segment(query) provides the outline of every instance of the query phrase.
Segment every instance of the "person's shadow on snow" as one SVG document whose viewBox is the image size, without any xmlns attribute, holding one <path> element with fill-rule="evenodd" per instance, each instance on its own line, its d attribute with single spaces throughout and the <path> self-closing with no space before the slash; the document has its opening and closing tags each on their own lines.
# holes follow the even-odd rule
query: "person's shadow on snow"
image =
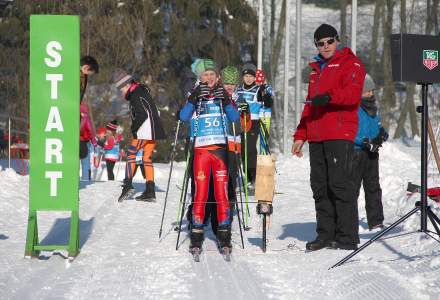
<svg viewBox="0 0 440 300">
<path fill-rule="evenodd" d="M 9 237 L 3 234 L 0 234 L 0 240 L 5 240 L 9 238 Z"/>
<path fill-rule="evenodd" d="M 296 223 L 286 224 L 282 226 L 283 230 L 282 234 L 278 237 L 278 239 L 283 240 L 287 238 L 292 237 L 301 241 L 308 241 L 313 240 L 316 236 L 316 223 L 314 222 L 308 222 L 306 223 Z"/>
</svg>

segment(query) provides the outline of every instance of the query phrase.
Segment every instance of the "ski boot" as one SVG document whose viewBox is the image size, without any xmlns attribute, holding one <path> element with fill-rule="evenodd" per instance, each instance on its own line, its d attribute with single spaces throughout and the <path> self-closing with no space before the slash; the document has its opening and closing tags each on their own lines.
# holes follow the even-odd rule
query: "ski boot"
<svg viewBox="0 0 440 300">
<path fill-rule="evenodd" d="M 124 183 L 122 186 L 122 192 L 118 199 L 118 202 L 122 202 L 130 197 L 135 191 L 131 181 L 132 180 L 124 179 Z"/>
<path fill-rule="evenodd" d="M 194 227 L 191 231 L 190 240 L 191 240 L 189 250 L 190 252 L 193 256 L 194 261 L 199 262 L 200 260 L 200 255 L 203 241 L 204 237 L 204 232 L 203 228 L 199 229 Z"/>
<path fill-rule="evenodd" d="M 156 201 L 155 192 L 155 185 L 154 181 L 147 181 L 146 184 L 146 188 L 144 192 L 139 196 L 134 199 L 137 201 L 143 201 L 150 202 L 154 202 Z"/>
<path fill-rule="evenodd" d="M 230 257 L 232 249 L 231 240 L 231 229 L 229 225 L 225 225 L 227 226 L 219 226 L 217 230 L 217 237 L 219 249 L 223 257 L 226 261 L 230 261 Z"/>
<path fill-rule="evenodd" d="M 329 240 L 323 240 L 318 238 L 313 241 L 309 242 L 306 243 L 306 250 L 311 251 L 315 251 L 325 248 L 333 247 L 332 246 L 333 241 Z"/>
</svg>

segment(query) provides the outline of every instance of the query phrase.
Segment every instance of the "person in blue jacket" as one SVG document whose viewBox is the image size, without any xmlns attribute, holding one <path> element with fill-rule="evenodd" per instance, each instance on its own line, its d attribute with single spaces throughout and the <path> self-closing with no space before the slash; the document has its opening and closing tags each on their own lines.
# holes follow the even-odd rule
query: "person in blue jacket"
<svg viewBox="0 0 440 300">
<path fill-rule="evenodd" d="M 357 189 L 356 199 L 359 196 L 361 184 L 363 184 L 365 195 L 365 205 L 368 225 L 370 230 L 379 228 L 383 228 L 383 224 L 384 218 L 382 200 L 382 192 L 379 180 L 379 149 L 388 138 L 388 134 L 382 126 L 374 94 L 375 84 L 371 76 L 367 74 L 364 83 L 361 104 L 358 111 L 359 121 L 358 131 L 355 139 L 354 164 L 353 162 L 354 177 Z"/>
<path fill-rule="evenodd" d="M 201 251 L 204 236 L 205 216 L 205 206 L 209 196 L 210 188 L 212 188 L 217 208 L 217 219 L 218 223 L 217 236 L 219 248 L 226 251 L 231 249 L 231 230 L 230 207 L 228 193 L 228 180 L 229 174 L 228 165 L 227 128 L 229 121 L 234 122 L 238 121 L 240 116 L 237 110 L 233 105 L 229 96 L 219 80 L 218 72 L 214 61 L 210 59 L 203 59 L 198 62 L 196 67 L 199 71 L 199 81 L 190 93 L 185 104 L 179 114 L 181 122 L 190 122 L 191 128 L 191 136 L 193 140 L 193 153 L 192 170 L 195 187 L 194 200 L 192 207 L 192 221 L 190 237 L 190 252 Z M 209 184 L 212 177 L 213 186 Z"/>
</svg>

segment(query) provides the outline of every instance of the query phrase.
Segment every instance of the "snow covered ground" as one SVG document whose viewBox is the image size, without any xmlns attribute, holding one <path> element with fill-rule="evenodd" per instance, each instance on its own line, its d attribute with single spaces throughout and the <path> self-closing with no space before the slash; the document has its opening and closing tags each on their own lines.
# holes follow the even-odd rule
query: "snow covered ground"
<svg viewBox="0 0 440 300">
<path fill-rule="evenodd" d="M 252 204 L 251 215 L 252 230 L 245 232 L 245 250 L 241 249 L 239 231 L 235 221 L 233 232 L 233 257 L 230 263 L 224 261 L 217 251 L 212 233 L 208 230 L 200 263 L 193 262 L 187 251 L 189 242 L 187 233 L 183 232 L 179 250 L 175 251 L 176 233 L 171 228 L 176 219 L 179 191 L 176 187 L 183 179 L 184 163 L 177 163 L 172 180 L 163 238 L 159 241 L 158 234 L 169 166 L 156 163 L 157 203 L 141 203 L 131 200 L 118 204 L 116 199 L 120 192 L 120 182 L 102 181 L 80 186 L 80 235 L 81 253 L 73 263 L 68 262 L 63 251 L 53 253 L 43 252 L 39 259 L 23 259 L 28 208 L 28 177 L 19 175 L 9 168 L 0 172 L 0 299 L 225 299 L 438 299 L 440 268 L 439 243 L 418 232 L 408 234 L 419 229 L 419 218 L 414 216 L 383 239 L 373 244 L 343 266 L 331 270 L 327 269 L 350 252 L 326 249 L 305 254 L 305 243 L 315 237 L 315 213 L 309 182 L 309 163 L 307 155 L 301 159 L 290 157 L 278 157 L 277 193 L 274 203 L 274 212 L 270 223 L 268 252 L 264 254 L 260 251 L 261 223 Z M 405 189 L 408 181 L 419 182 L 419 146 L 417 142 L 408 146 L 398 142 L 390 142 L 381 151 L 381 178 L 386 224 L 390 224 L 412 208 L 417 197 L 406 200 Z M 39 213 L 40 237 L 45 244 L 66 243 L 69 230 L 68 213 Z M 367 230 L 363 196 L 359 199 L 360 235 L 363 243 L 374 235 Z M 140 180 L 135 185 L 139 192 L 144 188 Z M 440 210 L 436 207 L 434 211 L 438 214 Z M 123 176 L 122 167 L 119 178 Z"/>
</svg>

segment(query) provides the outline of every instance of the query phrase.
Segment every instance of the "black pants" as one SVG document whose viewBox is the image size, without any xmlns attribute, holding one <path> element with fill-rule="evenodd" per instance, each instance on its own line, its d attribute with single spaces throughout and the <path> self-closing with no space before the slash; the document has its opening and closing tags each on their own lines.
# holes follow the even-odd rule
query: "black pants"
<svg viewBox="0 0 440 300">
<path fill-rule="evenodd" d="M 108 180 L 114 180 L 114 171 L 113 173 L 114 167 L 116 162 L 115 161 L 107 160 L 106 161 L 106 165 Z"/>
<path fill-rule="evenodd" d="M 257 141 L 259 134 L 259 120 L 252 120 L 252 126 L 249 132 L 246 133 L 247 161 L 247 170 L 248 176 L 247 178 L 248 182 L 254 183 L 256 178 L 257 151 Z M 243 166 L 245 162 L 244 132 L 241 136 L 242 145 L 241 150 Z"/>
<path fill-rule="evenodd" d="M 363 184 L 365 195 L 365 206 L 368 224 L 369 228 L 370 228 L 383 223 L 384 218 L 382 200 L 382 192 L 379 181 L 379 153 L 375 152 L 375 153 L 363 150 L 354 150 L 354 163 L 353 165 L 354 169 L 353 176 L 355 180 L 356 188 L 356 200 L 358 197 L 360 192 L 361 184 Z"/>
<path fill-rule="evenodd" d="M 355 244 L 359 243 L 358 230 L 358 217 L 355 182 L 352 176 L 353 154 L 353 142 L 344 140 L 332 140 L 334 141 L 315 142 L 311 142 L 309 147 L 311 172 L 310 176 L 311 186 L 315 203 L 317 226 L 316 231 L 319 239 L 326 240 L 334 240 L 346 244 Z"/>
</svg>

